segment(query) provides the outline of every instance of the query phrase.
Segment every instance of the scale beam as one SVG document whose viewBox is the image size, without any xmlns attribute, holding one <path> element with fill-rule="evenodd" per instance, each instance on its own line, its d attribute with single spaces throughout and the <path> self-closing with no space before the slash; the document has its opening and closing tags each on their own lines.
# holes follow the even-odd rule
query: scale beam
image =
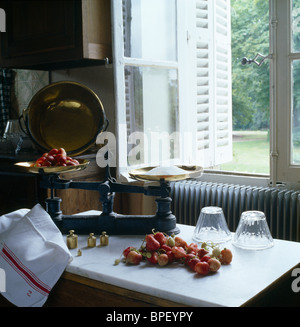
<svg viewBox="0 0 300 327">
<path fill-rule="evenodd" d="M 112 180 L 108 180 L 99 182 L 89 181 L 76 181 L 61 179 L 55 174 L 44 174 L 41 183 L 41 187 L 47 188 L 51 188 L 51 197 L 46 200 L 46 209 L 62 233 L 66 233 L 73 228 L 79 234 L 87 234 L 91 232 L 98 233 L 105 231 L 110 234 L 130 234 L 134 235 L 139 234 L 151 233 L 153 229 L 164 232 L 168 234 L 176 234 L 180 232 L 176 225 L 176 217 L 172 214 L 171 209 L 170 187 L 168 182 L 161 180 L 159 186 L 151 186 L 145 187 L 120 184 Z M 60 208 L 62 199 L 54 196 L 54 189 L 75 189 L 94 190 L 99 192 L 102 205 L 102 213 L 98 215 L 64 215 Z M 124 215 L 118 214 L 113 211 L 113 204 L 115 193 L 139 193 L 151 196 L 159 196 L 156 200 L 157 206 L 157 211 L 155 215 Z"/>
<path fill-rule="evenodd" d="M 130 176 L 139 180 L 152 181 L 156 181 L 159 185 L 142 187 L 137 185 L 119 184 L 111 176 L 109 167 L 107 165 L 105 181 L 74 181 L 60 178 L 58 173 L 45 173 L 42 169 L 38 171 L 42 176 L 41 187 L 51 189 L 51 197 L 46 200 L 46 209 L 60 230 L 65 233 L 73 229 L 79 234 L 98 233 L 105 231 L 110 234 L 138 235 L 139 234 L 151 233 L 153 229 L 170 234 L 178 234 L 180 231 L 176 225 L 176 219 L 171 210 L 171 206 L 172 200 L 170 196 L 171 191 L 169 182 L 193 177 L 198 177 L 202 174 L 203 168 L 195 166 L 189 167 L 186 166 L 176 167 L 181 172 L 176 175 L 147 175 L 147 168 L 135 171 L 136 173 Z M 64 215 L 60 208 L 61 198 L 54 196 L 54 189 L 81 189 L 98 191 L 102 205 L 102 212 L 98 215 Z M 157 210 L 155 215 L 124 215 L 113 212 L 113 206 L 115 193 L 138 193 L 150 196 L 156 196 Z"/>
</svg>

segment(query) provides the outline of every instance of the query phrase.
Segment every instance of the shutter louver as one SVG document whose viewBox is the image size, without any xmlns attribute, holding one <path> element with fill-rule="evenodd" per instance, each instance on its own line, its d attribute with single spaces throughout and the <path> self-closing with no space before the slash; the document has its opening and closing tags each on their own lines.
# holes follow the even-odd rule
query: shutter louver
<svg viewBox="0 0 300 327">
<path fill-rule="evenodd" d="M 232 143 L 231 82 L 231 58 L 230 11 L 230 1 L 222 0 L 204 0 L 202 1 L 196 1 L 196 53 L 197 65 L 196 69 L 197 75 L 197 148 L 201 153 L 204 158 L 204 163 L 205 167 L 212 167 L 232 160 Z"/>
<path fill-rule="evenodd" d="M 210 104 L 211 106 L 210 97 L 210 58 L 209 27 L 209 7 L 208 1 L 196 1 L 196 57 L 197 91 L 197 151 L 200 151 L 204 159 L 203 164 L 206 166 L 210 165 L 210 161 L 205 160 L 209 158 L 208 153 L 210 145 L 210 133 L 209 129 L 210 123 Z"/>
<path fill-rule="evenodd" d="M 126 113 L 127 135 L 127 137 L 132 133 L 135 131 L 134 128 L 134 119 L 135 121 L 133 106 L 132 102 L 133 100 L 133 94 L 129 91 L 133 88 L 130 87 L 132 83 L 132 78 L 129 73 L 125 73 L 125 95 Z M 128 9 L 126 3 L 122 1 L 123 32 L 124 54 L 129 52 L 130 38 L 130 31 L 127 24 L 126 18 Z"/>
<path fill-rule="evenodd" d="M 215 92 L 215 128 L 216 132 L 215 139 L 215 164 L 218 165 L 232 160 L 232 121 L 231 88 L 231 39 L 230 16 L 230 1 L 224 0 L 216 0 L 214 14 L 215 12 L 215 27 L 214 40 L 215 66 L 214 70 Z"/>
</svg>

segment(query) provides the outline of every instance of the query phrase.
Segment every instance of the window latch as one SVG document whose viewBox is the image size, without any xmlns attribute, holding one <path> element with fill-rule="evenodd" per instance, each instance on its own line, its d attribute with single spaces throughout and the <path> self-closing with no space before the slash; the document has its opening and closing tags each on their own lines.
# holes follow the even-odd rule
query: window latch
<svg viewBox="0 0 300 327">
<path fill-rule="evenodd" d="M 243 65 L 254 63 L 259 66 L 261 66 L 266 59 L 272 59 L 272 55 L 269 55 L 265 56 L 259 53 L 252 59 L 248 59 L 245 57 L 242 58 L 241 63 Z"/>
</svg>

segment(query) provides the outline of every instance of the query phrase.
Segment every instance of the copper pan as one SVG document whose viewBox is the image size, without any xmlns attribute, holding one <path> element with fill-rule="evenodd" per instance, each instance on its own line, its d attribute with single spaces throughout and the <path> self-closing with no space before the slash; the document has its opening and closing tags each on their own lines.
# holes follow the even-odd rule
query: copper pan
<svg viewBox="0 0 300 327">
<path fill-rule="evenodd" d="M 31 138 L 40 151 L 46 152 L 53 148 L 64 148 L 69 156 L 75 156 L 84 152 L 94 144 L 98 134 L 105 130 L 108 125 L 103 106 L 98 96 L 92 90 L 85 86 L 76 82 L 64 81 L 50 84 L 36 93 L 23 113 L 19 120 L 22 128 Z"/>
</svg>

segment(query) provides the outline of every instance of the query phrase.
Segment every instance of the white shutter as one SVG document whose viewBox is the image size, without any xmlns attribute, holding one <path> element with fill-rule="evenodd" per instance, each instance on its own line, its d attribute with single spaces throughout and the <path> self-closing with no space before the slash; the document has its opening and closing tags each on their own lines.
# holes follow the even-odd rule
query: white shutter
<svg viewBox="0 0 300 327">
<path fill-rule="evenodd" d="M 209 0 L 203 1 L 196 1 L 196 70 L 197 92 L 197 145 L 198 157 L 202 159 L 203 165 L 206 167 L 211 166 L 212 163 L 210 154 L 211 134 L 210 128 L 211 124 L 210 118 L 211 106 L 211 80 L 212 72 L 211 58 L 213 54 L 210 32 L 210 24 L 209 19 L 211 16 L 209 12 Z"/>
<path fill-rule="evenodd" d="M 232 108 L 231 73 L 231 38 L 230 5 L 230 0 L 215 0 L 214 17 L 214 75 L 215 123 L 215 166 L 232 160 Z"/>
<path fill-rule="evenodd" d="M 198 157 L 202 158 L 204 167 L 212 167 L 232 160 L 232 119 L 231 96 L 231 66 L 230 1 L 222 0 L 196 0 L 196 56 L 197 92 L 197 145 Z"/>
</svg>

